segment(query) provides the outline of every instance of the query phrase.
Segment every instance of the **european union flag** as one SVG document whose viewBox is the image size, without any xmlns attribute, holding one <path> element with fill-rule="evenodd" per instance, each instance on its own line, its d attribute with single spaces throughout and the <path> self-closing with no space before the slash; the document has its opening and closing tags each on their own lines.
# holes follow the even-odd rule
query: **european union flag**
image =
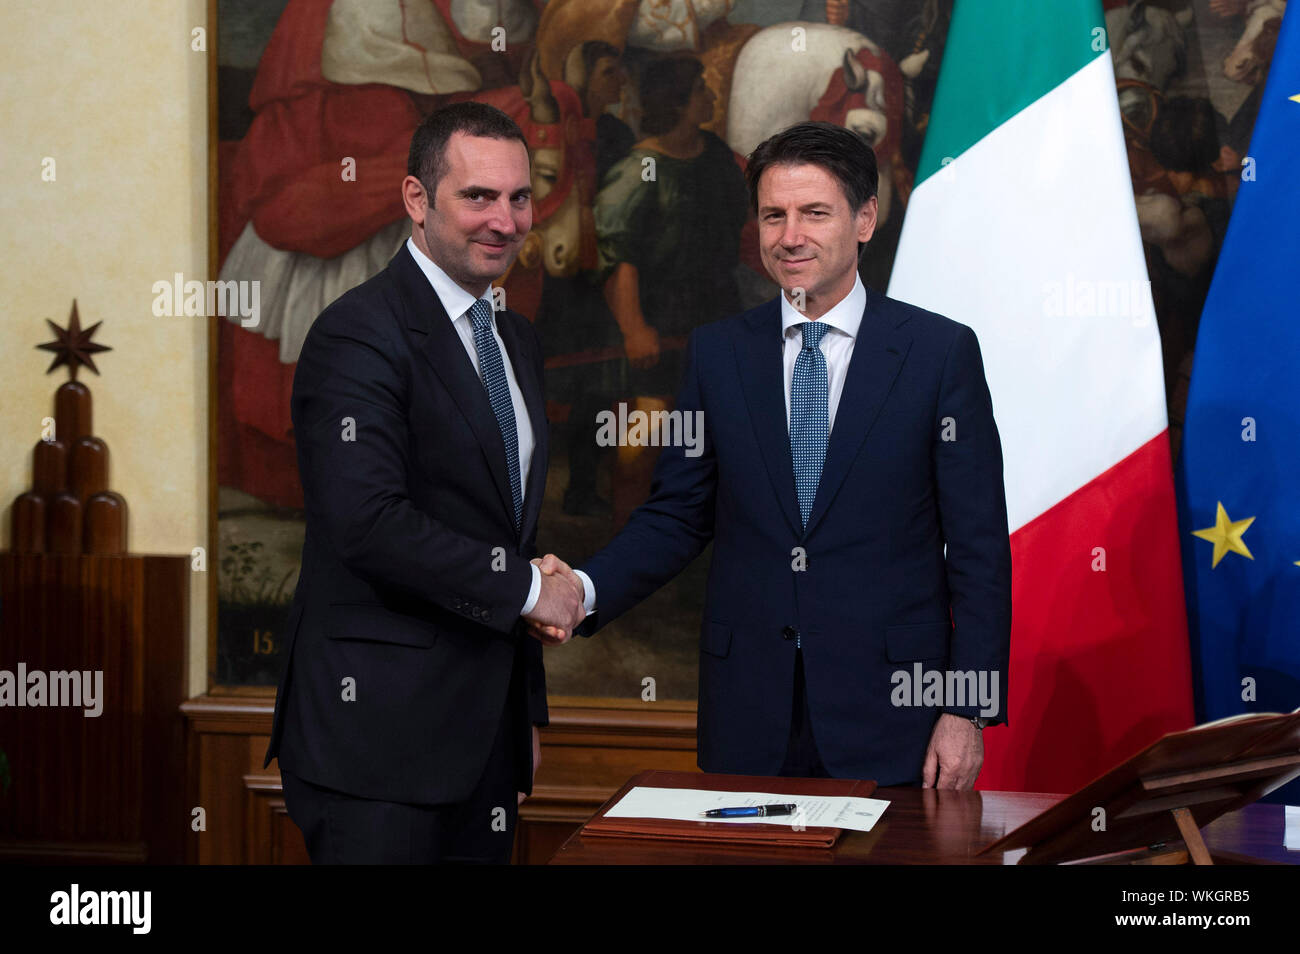
<svg viewBox="0 0 1300 954">
<path fill-rule="evenodd" d="M 1286 712 L 1300 706 L 1300 7 L 1292 3 L 1283 20 L 1227 234 L 1199 326 L 1178 475 L 1180 523 L 1199 722 L 1246 712 Z M 1300 803 L 1299 779 L 1267 799 Z"/>
</svg>

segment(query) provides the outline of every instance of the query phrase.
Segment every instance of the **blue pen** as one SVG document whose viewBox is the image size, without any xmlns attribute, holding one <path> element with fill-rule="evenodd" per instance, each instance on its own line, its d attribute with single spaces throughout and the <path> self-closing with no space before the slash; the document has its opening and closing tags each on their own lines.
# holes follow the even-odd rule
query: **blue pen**
<svg viewBox="0 0 1300 954">
<path fill-rule="evenodd" d="M 795 804 L 773 804 L 771 805 L 740 807 L 731 807 L 709 810 L 699 814 L 703 817 L 716 818 L 763 817 L 795 814 L 799 807 Z"/>
</svg>

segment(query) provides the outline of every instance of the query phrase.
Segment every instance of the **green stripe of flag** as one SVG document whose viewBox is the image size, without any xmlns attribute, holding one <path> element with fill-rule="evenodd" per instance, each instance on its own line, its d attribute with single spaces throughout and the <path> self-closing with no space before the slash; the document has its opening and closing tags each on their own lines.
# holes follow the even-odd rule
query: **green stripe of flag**
<svg viewBox="0 0 1300 954">
<path fill-rule="evenodd" d="M 929 124 L 916 177 L 918 185 L 941 167 L 945 158 L 953 159 L 1012 116 L 1051 91 L 1105 50 L 1104 20 L 1100 0 L 957 0 L 945 46 Z"/>
</svg>

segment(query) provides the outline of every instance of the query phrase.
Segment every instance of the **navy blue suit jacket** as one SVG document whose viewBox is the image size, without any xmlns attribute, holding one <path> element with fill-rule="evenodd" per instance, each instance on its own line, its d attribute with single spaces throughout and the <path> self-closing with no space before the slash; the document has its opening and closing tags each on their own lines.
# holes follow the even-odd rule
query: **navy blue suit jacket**
<svg viewBox="0 0 1300 954">
<path fill-rule="evenodd" d="M 650 495 L 612 542 L 582 567 L 596 586 L 597 614 L 584 624 L 584 636 L 615 619 L 681 571 L 710 541 L 714 543 L 699 647 L 698 764 L 706 771 L 774 776 L 783 764 L 789 738 L 797 630 L 801 637 L 812 727 L 822 760 L 833 776 L 877 779 L 882 784 L 919 781 L 929 735 L 940 711 L 976 716 L 980 706 L 906 707 L 891 703 L 894 672 L 945 668 L 999 673 L 998 721 L 1005 721 L 1011 609 L 1010 554 L 1000 445 L 976 335 L 969 327 L 869 290 L 807 530 L 801 528 L 787 425 L 779 299 L 694 331 L 688 345 L 687 367 L 676 408 L 704 413 L 703 453 L 691 458 L 681 446 L 661 450 Z M 800 547 L 806 568 L 795 570 Z"/>
<path fill-rule="evenodd" d="M 520 530 L 516 530 L 504 441 L 484 387 L 429 281 L 404 245 L 380 274 L 346 293 L 322 312 L 304 342 L 295 374 L 291 408 L 305 503 L 306 530 L 301 573 L 288 626 L 291 639 L 266 758 L 316 784 L 362 797 L 411 803 L 455 802 L 468 798 L 484 770 L 515 677 L 514 731 L 520 790 L 530 791 L 530 723 L 547 724 L 546 691 L 540 644 L 524 632 L 519 615 L 529 591 L 548 457 L 540 343 L 528 319 L 511 311 L 498 312 L 496 322 L 536 434 Z M 345 700 L 343 679 L 352 679 L 356 698 Z"/>
</svg>

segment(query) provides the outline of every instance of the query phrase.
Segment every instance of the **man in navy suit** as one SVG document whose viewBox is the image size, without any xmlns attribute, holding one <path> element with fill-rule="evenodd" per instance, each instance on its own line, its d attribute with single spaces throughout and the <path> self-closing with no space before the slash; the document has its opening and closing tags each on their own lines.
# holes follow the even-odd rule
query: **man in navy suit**
<svg viewBox="0 0 1300 954">
<path fill-rule="evenodd" d="M 348 292 L 323 311 L 306 337 L 295 375 L 291 407 L 307 516 L 302 568 L 288 627 L 291 641 L 265 762 L 278 755 L 288 813 L 302 830 L 313 862 L 506 862 L 510 855 L 518 801 L 529 790 L 538 755 L 536 726 L 548 724 L 541 646 L 527 635 L 521 616 L 569 630 L 584 617 L 577 586 L 530 565 L 548 467 L 541 348 L 529 320 L 509 310 L 495 311 L 489 282 L 508 270 L 531 226 L 530 166 L 525 137 L 507 115 L 472 101 L 447 107 L 429 116 L 414 133 L 402 191 L 412 235 L 380 274 Z"/>
<path fill-rule="evenodd" d="M 713 551 L 701 630 L 697 761 L 706 772 L 872 778 L 882 783 L 970 788 L 983 762 L 983 726 L 1005 720 L 1010 627 L 1010 555 L 1000 444 L 976 336 L 969 327 L 867 290 L 858 277 L 859 254 L 874 232 L 877 213 L 875 156 L 860 137 L 835 125 L 803 122 L 763 142 L 749 159 L 747 174 L 765 268 L 784 291 L 779 298 L 733 318 L 699 327 L 691 336 L 677 411 L 703 413 L 703 447 L 667 446 L 661 451 L 650 495 L 614 540 L 576 572 L 549 554 L 542 571 L 581 580 L 588 617 L 579 632 L 588 636 L 668 582 L 712 541 Z M 536 626 L 538 638 L 562 643 L 563 629 Z M 922 694 L 917 678 L 929 685 L 940 679 L 942 692 Z"/>
</svg>

